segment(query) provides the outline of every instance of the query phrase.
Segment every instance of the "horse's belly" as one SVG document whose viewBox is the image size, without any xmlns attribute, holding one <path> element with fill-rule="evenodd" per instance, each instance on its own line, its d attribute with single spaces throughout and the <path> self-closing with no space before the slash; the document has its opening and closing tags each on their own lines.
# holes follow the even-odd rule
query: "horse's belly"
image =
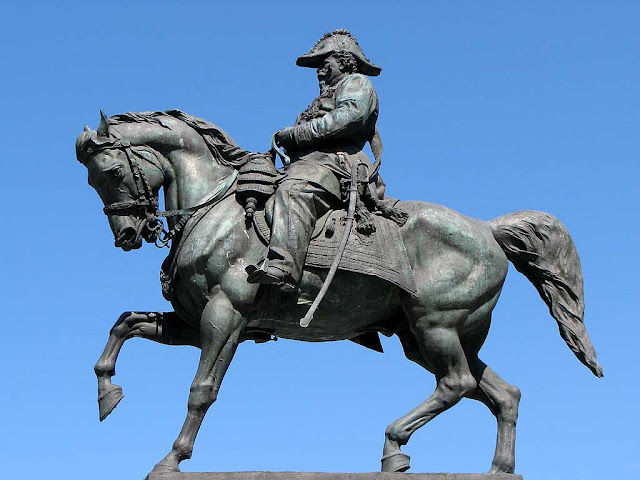
<svg viewBox="0 0 640 480">
<path fill-rule="evenodd" d="M 366 331 L 393 331 L 395 326 L 404 318 L 401 312 L 400 297 L 404 294 L 398 287 L 375 277 L 343 271 L 338 272 L 308 327 L 302 328 L 299 323 L 309 309 L 318 292 L 327 273 L 326 269 L 305 271 L 301 287 L 301 294 L 298 299 L 283 297 L 277 313 L 259 321 L 260 328 L 263 328 L 282 338 L 306 341 L 332 341 L 348 339 Z"/>
</svg>

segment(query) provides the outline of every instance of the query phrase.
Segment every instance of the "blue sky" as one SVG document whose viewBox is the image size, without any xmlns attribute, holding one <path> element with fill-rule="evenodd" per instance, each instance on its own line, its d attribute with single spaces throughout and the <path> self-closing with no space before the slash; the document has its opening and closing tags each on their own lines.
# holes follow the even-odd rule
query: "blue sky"
<svg viewBox="0 0 640 480">
<path fill-rule="evenodd" d="M 98 198 L 86 183 L 86 171 L 75 161 L 74 142 L 85 123 L 96 128 L 101 108 L 107 113 L 178 108 L 220 124 L 246 149 L 266 150 L 272 132 L 289 124 L 317 93 L 315 71 L 296 67 L 294 58 L 307 51 L 324 32 L 343 27 L 354 32 L 367 55 L 384 70 L 374 81 L 381 102 L 379 126 L 386 147 L 382 170 L 391 196 L 443 204 L 483 220 L 521 209 L 545 210 L 564 220 L 580 251 L 585 278 L 586 324 L 607 376 L 599 381 L 570 353 L 532 285 L 511 269 L 481 358 L 523 392 L 518 428 L 517 469 L 527 480 L 639 478 L 637 340 L 638 204 L 640 83 L 638 2 L 507 2 L 438 1 L 410 2 L 155 2 L 24 2 L 5 6 L 0 21 L 2 114 L 0 128 L 5 180 L 0 195 L 4 216 L 2 245 L 4 329 L 0 338 L 1 420 L 0 460 L 5 478 L 141 478 L 168 451 L 183 421 L 189 387 L 197 365 L 198 351 L 131 340 L 121 352 L 116 380 L 124 388 L 125 400 L 103 424 L 98 423 L 94 366 L 113 323 L 123 310 L 169 310 L 159 291 L 158 272 L 164 253 L 150 246 L 130 254 L 116 249 Z M 264 470 L 377 471 L 385 426 L 428 397 L 435 379 L 404 358 L 396 338 L 384 339 L 385 356 L 348 343 L 309 344 L 287 341 L 241 345 L 197 440 L 193 459 L 182 464 L 186 471 Z M 490 467 L 496 423 L 483 405 L 465 400 L 417 432 L 405 449 L 412 457 L 412 472 L 484 472 Z"/>
</svg>

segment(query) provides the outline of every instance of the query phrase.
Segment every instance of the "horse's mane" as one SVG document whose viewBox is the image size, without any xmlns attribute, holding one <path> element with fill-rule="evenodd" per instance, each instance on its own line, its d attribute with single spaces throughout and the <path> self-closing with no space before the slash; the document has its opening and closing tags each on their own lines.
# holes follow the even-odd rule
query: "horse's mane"
<svg viewBox="0 0 640 480">
<path fill-rule="evenodd" d="M 248 151 L 241 149 L 232 138 L 222 129 L 216 125 L 203 119 L 199 118 L 177 109 L 172 110 L 147 112 L 128 112 L 109 117 L 109 124 L 114 125 L 126 123 L 152 123 L 157 124 L 165 128 L 170 128 L 170 126 L 163 122 L 163 119 L 170 118 L 180 120 L 196 131 L 204 140 L 212 154 L 221 164 L 234 167 L 239 168 L 247 162 L 250 156 Z M 234 152 L 230 154 L 226 153 Z"/>
<path fill-rule="evenodd" d="M 222 143 L 233 146 L 237 146 L 236 142 L 221 128 L 210 122 L 177 109 L 173 109 L 165 111 L 139 112 L 127 112 L 123 114 L 119 114 L 109 117 L 109 123 L 115 125 L 123 123 L 155 123 L 167 128 L 171 128 L 162 122 L 163 118 L 171 117 L 182 121 L 197 131 L 201 134 L 206 134 L 215 137 L 218 143 Z"/>
<path fill-rule="evenodd" d="M 233 139 L 223 129 L 212 123 L 177 109 L 164 111 L 128 112 L 107 117 L 103 115 L 103 121 L 108 125 L 115 125 L 131 123 L 150 123 L 158 125 L 164 128 L 171 129 L 170 123 L 163 121 L 170 118 L 182 122 L 197 132 L 202 138 L 216 161 L 223 165 L 238 169 L 247 163 L 254 154 L 239 147 Z M 78 160 L 83 164 L 93 152 L 107 148 L 124 146 L 127 139 L 120 138 L 117 133 L 107 131 L 107 135 L 100 136 L 99 132 L 85 127 L 85 131 L 79 136 L 76 142 L 76 151 Z"/>
</svg>

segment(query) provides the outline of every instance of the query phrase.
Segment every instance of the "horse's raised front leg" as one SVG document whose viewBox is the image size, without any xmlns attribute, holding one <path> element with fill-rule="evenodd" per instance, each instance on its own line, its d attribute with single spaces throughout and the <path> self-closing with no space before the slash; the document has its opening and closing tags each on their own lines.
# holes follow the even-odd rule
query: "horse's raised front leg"
<svg viewBox="0 0 640 480">
<path fill-rule="evenodd" d="M 477 389 L 477 383 L 470 371 L 464 352 L 461 345 L 456 327 L 466 313 L 451 311 L 421 317 L 413 324 L 411 331 L 428 366 L 436 374 L 437 384 L 435 391 L 419 406 L 387 427 L 385 434 L 382 462 L 382 472 L 401 472 L 409 469 L 409 457 L 401 451 L 400 447 L 408 443 L 410 437 L 418 429 L 441 413 L 459 402 L 464 397 Z"/>
<path fill-rule="evenodd" d="M 121 386 L 112 384 L 111 378 L 115 373 L 115 367 L 118 355 L 125 341 L 133 337 L 141 337 L 161 343 L 172 345 L 186 345 L 199 346 L 199 334 L 198 330 L 185 323 L 173 312 L 164 313 L 154 312 L 124 312 L 119 318 L 111 329 L 108 341 L 94 369 L 98 379 L 98 397 L 100 421 L 104 420 L 113 410 L 123 397 Z"/>
<path fill-rule="evenodd" d="M 224 293 L 219 292 L 209 300 L 202 314 L 200 334 L 201 344 L 201 355 L 198 368 L 190 390 L 187 415 L 180 433 L 173 445 L 171 452 L 153 468 L 153 473 L 172 472 L 177 472 L 181 461 L 191 457 L 196 436 L 208 409 L 216 399 L 221 383 L 238 345 L 240 335 L 245 325 L 246 321 L 234 307 Z"/>
</svg>

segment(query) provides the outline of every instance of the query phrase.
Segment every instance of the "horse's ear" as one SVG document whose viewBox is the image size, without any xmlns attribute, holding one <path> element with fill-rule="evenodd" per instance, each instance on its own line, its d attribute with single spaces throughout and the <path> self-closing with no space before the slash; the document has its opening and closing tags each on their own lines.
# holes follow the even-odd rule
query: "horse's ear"
<svg viewBox="0 0 640 480">
<path fill-rule="evenodd" d="M 91 128 L 87 125 L 85 125 L 84 128 L 84 132 L 91 131 Z"/>
<path fill-rule="evenodd" d="M 108 123 L 108 119 L 107 117 L 102 110 L 100 110 L 101 120 L 97 130 L 97 135 L 101 137 L 105 137 L 107 138 L 110 136 Z"/>
</svg>

